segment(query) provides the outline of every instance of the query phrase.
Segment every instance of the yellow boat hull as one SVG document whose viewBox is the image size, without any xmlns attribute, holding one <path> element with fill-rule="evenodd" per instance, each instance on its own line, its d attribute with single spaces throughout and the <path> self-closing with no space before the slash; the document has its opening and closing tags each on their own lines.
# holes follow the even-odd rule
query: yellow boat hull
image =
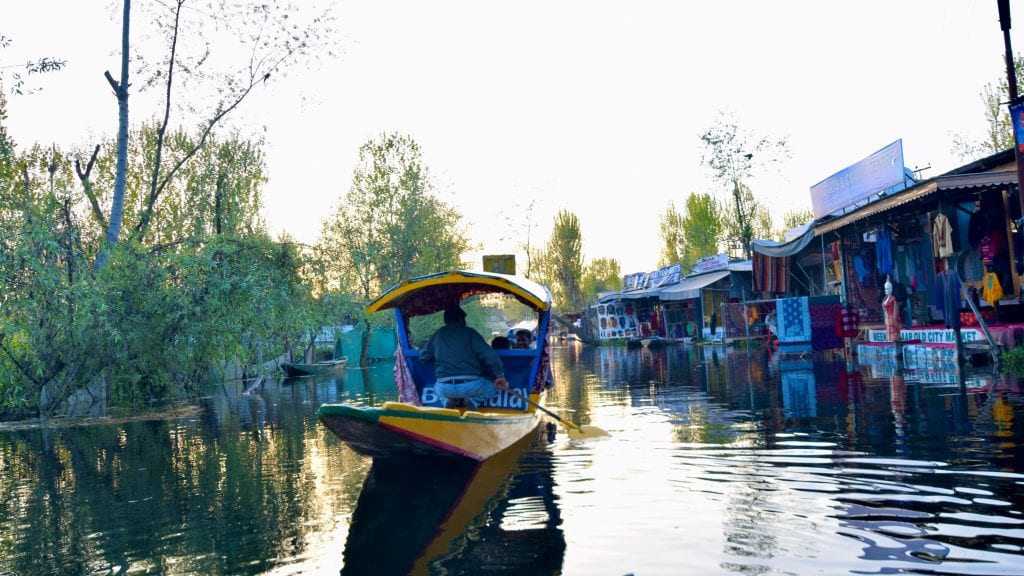
<svg viewBox="0 0 1024 576">
<path fill-rule="evenodd" d="M 478 461 L 483 461 L 511 446 L 536 429 L 542 419 L 538 411 L 478 411 L 418 406 L 399 402 L 386 402 L 380 407 L 363 407 L 344 404 L 324 404 L 318 411 L 318 417 L 332 432 L 358 452 L 373 457 L 401 456 L 410 454 L 455 456 Z"/>
</svg>

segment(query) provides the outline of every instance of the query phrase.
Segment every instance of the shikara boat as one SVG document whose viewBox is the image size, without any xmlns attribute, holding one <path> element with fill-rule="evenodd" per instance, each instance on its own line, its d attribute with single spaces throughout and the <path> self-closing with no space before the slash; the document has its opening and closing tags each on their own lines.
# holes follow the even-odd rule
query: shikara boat
<svg viewBox="0 0 1024 576">
<path fill-rule="evenodd" d="M 369 314 L 391 308 L 395 313 L 399 343 L 396 351 L 395 377 L 400 399 L 377 406 L 362 406 L 350 404 L 323 404 L 318 411 L 319 420 L 336 435 L 358 452 L 372 457 L 392 457 L 414 455 L 450 456 L 477 461 L 483 461 L 504 450 L 535 430 L 543 418 L 538 409 L 551 382 L 548 360 L 549 348 L 547 334 L 549 328 L 551 297 L 546 288 L 524 277 L 494 273 L 457 270 L 432 274 L 405 281 L 382 294 L 366 307 Z M 440 313 L 451 304 L 476 300 L 490 294 L 509 294 L 537 314 L 537 349 L 496 350 L 503 362 L 510 392 L 501 390 L 487 405 L 476 410 L 444 407 L 434 389 L 435 379 L 432 365 L 419 361 L 419 350 L 411 344 L 409 322 L 417 317 Z"/>
<path fill-rule="evenodd" d="M 328 373 L 338 371 L 346 367 L 347 363 L 347 357 L 311 363 L 281 363 L 280 367 L 287 377 L 295 377 L 312 375 Z"/>
</svg>

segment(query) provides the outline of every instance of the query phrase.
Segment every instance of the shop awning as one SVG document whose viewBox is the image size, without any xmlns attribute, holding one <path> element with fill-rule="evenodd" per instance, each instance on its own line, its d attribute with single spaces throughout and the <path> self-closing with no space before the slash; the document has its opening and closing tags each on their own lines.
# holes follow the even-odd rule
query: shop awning
<svg viewBox="0 0 1024 576">
<path fill-rule="evenodd" d="M 1017 174 L 1015 170 L 1000 171 L 942 176 L 919 184 L 906 190 L 867 205 L 855 211 L 815 227 L 814 233 L 819 236 L 871 216 L 925 197 L 937 191 L 976 188 L 1004 187 L 1017 184 Z"/>
<path fill-rule="evenodd" d="M 602 296 L 598 299 L 598 303 L 606 303 L 611 301 L 624 300 L 631 300 L 654 297 L 658 297 L 663 288 L 657 287 L 659 288 L 653 288 L 637 290 L 626 292 L 620 292 L 610 293 Z"/>
<path fill-rule="evenodd" d="M 815 236 L 815 231 L 811 225 L 805 225 L 806 229 L 797 236 L 788 241 L 782 242 L 758 239 L 751 242 L 751 247 L 753 251 L 771 257 L 783 257 L 796 255 L 809 245 Z"/>
<path fill-rule="evenodd" d="M 685 278 L 677 284 L 662 289 L 659 295 L 660 300 L 665 301 L 683 300 L 692 299 L 700 297 L 701 290 L 707 286 L 729 276 L 731 272 L 728 270 L 722 270 Z"/>
</svg>

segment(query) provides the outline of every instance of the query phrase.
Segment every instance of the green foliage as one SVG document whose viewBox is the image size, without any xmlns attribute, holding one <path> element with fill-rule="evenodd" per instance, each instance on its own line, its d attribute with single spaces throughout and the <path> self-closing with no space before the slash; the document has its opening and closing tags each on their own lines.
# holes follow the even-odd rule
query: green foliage
<svg viewBox="0 0 1024 576">
<path fill-rule="evenodd" d="M 814 219 L 812 209 L 803 209 L 801 210 L 795 210 L 786 212 L 783 216 L 783 228 L 776 236 L 776 240 L 783 241 L 785 238 L 785 234 L 789 231 L 813 221 Z"/>
<path fill-rule="evenodd" d="M 683 216 L 676 209 L 674 203 L 670 202 L 664 213 L 659 216 L 659 234 L 662 241 L 662 245 L 658 263 L 660 268 L 685 261 L 683 255 L 686 250 L 686 238 L 684 233 Z"/>
<path fill-rule="evenodd" d="M 1000 354 L 1000 368 L 1001 372 L 1019 376 L 1024 376 L 1024 348 L 1020 347 L 1014 347 L 1005 351 Z"/>
<path fill-rule="evenodd" d="M 60 70 L 66 65 L 66 61 L 51 57 L 42 57 L 17 66 L 5 64 L 4 60 L 0 58 L 0 86 L 6 84 L 10 86 L 10 93 L 15 95 L 30 94 L 38 90 L 26 88 L 26 77 L 37 74 L 41 74 Z M 8 48 L 12 42 L 10 38 L 0 34 L 0 49 Z M 0 95 L 4 91 L 0 90 Z"/>
<path fill-rule="evenodd" d="M 722 208 L 711 194 L 701 193 L 691 193 L 686 199 L 686 211 L 681 221 L 685 248 L 679 261 L 682 265 L 685 276 L 699 259 L 719 253 L 719 244 L 724 228 L 723 223 Z"/>
<path fill-rule="evenodd" d="M 60 412 L 63 400 L 87 386 L 104 385 L 110 403 L 131 408 L 164 398 L 191 396 L 226 370 L 268 361 L 293 345 L 312 322 L 336 322 L 351 309 L 351 302 L 335 293 L 314 295 L 301 276 L 310 264 L 290 243 L 274 242 L 262 232 L 258 215 L 263 168 L 258 144 L 231 140 L 208 147 L 209 156 L 168 186 L 167 200 L 156 213 L 154 235 L 161 243 L 122 242 L 110 254 L 108 265 L 93 273 L 89 266 L 104 233 L 91 202 L 80 196 L 69 157 L 58 150 L 34 147 L 18 158 L 9 145 L 0 160 L 0 280 L 6 288 L 0 300 L 0 409 L 33 409 L 48 413 Z M 145 137 L 139 137 L 138 162 L 131 165 L 129 182 L 140 182 L 146 168 Z M 114 159 L 98 156 L 96 166 L 107 166 Z M 110 181 L 98 178 L 101 199 Z"/>
<path fill-rule="evenodd" d="M 552 293 L 553 307 L 565 311 L 576 311 L 584 304 L 581 283 L 583 275 L 582 250 L 582 240 L 579 221 L 576 215 L 568 210 L 562 209 L 556 214 L 552 231 L 543 260 L 547 279 L 547 284 Z"/>
<path fill-rule="evenodd" d="M 460 256 L 470 248 L 469 241 L 460 229 L 461 214 L 433 194 L 433 187 L 418 144 L 410 137 L 394 134 L 386 134 L 361 146 L 351 186 L 331 216 L 324 223 L 316 252 L 322 260 L 326 282 L 331 286 L 353 286 L 364 303 L 404 279 L 438 271 L 464 267 Z M 365 347 L 360 356 L 360 365 L 366 362 Z"/>
<path fill-rule="evenodd" d="M 1014 134 L 1008 108 L 1006 104 L 1009 100 L 1009 88 L 1005 64 L 1000 68 L 1004 71 L 996 83 L 986 83 L 979 95 L 983 105 L 983 115 L 985 126 L 984 135 L 976 141 L 963 134 L 954 135 L 952 150 L 961 160 L 970 161 L 1013 148 L 1014 144 Z M 1024 56 L 1018 53 L 1014 59 L 1015 74 L 1019 88 L 1024 86 Z"/>
<path fill-rule="evenodd" d="M 735 216 L 731 218 L 723 218 L 721 222 L 725 237 L 733 240 L 743 251 L 744 257 L 750 258 L 750 242 L 756 238 L 773 238 L 771 216 L 766 206 L 756 200 L 751 190 L 745 184 L 737 184 L 732 197 L 726 200 L 723 206 L 723 213 Z"/>
<path fill-rule="evenodd" d="M 622 274 L 620 265 L 617 260 L 608 258 L 599 258 L 593 260 L 585 267 L 581 284 L 583 303 L 594 303 L 602 292 L 615 292 L 621 290 L 622 284 Z"/>
<path fill-rule="evenodd" d="M 766 209 L 755 201 L 750 189 L 744 183 L 760 168 L 777 164 L 789 156 L 788 145 L 785 138 L 774 140 L 764 137 L 757 140 L 738 126 L 734 120 L 722 115 L 716 121 L 714 125 L 700 136 L 705 148 L 702 162 L 711 169 L 715 179 L 728 193 L 723 212 L 730 217 L 722 219 L 728 239 L 742 247 L 745 258 L 750 256 L 750 242 L 755 238 L 768 238 L 771 234 L 771 218 Z"/>
</svg>

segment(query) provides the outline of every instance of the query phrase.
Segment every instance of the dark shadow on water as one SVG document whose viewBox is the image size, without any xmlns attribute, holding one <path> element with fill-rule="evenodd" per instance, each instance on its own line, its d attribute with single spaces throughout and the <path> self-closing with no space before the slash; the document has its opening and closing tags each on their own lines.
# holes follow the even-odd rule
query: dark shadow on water
<svg viewBox="0 0 1024 576">
<path fill-rule="evenodd" d="M 546 446 L 545 432 L 541 430 L 538 438 L 532 436 L 482 464 L 444 459 L 375 459 L 364 483 L 351 523 L 344 553 L 343 575 L 382 574 L 559 574 L 566 545 L 552 475 L 552 457 Z"/>
</svg>

